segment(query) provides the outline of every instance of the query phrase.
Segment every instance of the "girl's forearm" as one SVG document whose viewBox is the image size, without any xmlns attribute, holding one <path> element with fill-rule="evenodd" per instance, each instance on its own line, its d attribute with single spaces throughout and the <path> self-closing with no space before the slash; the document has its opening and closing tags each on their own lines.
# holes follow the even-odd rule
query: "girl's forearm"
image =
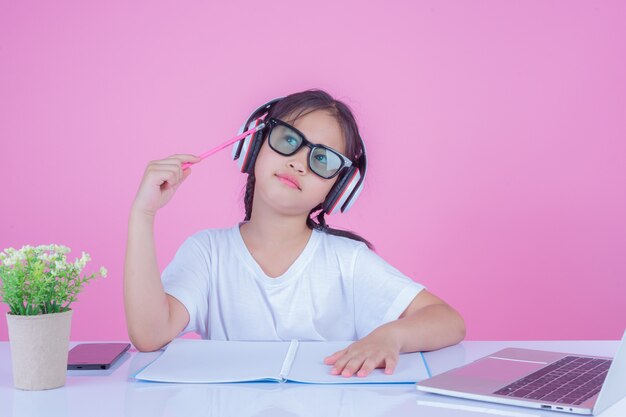
<svg viewBox="0 0 626 417">
<path fill-rule="evenodd" d="M 129 223 L 124 273 L 124 299 L 129 336 L 134 345 L 140 350 L 155 350 L 167 343 L 167 327 L 169 319 L 169 308 L 167 300 L 160 278 L 153 233 L 154 223 L 154 217 L 141 212 L 131 211 Z"/>
<path fill-rule="evenodd" d="M 465 326 L 464 321 L 457 311 L 446 304 L 433 304 L 424 307 L 412 314 L 384 325 L 375 330 L 388 332 L 390 337 L 396 338 L 400 347 L 400 352 L 410 352 L 435 350 L 458 343 L 465 337 Z"/>
</svg>

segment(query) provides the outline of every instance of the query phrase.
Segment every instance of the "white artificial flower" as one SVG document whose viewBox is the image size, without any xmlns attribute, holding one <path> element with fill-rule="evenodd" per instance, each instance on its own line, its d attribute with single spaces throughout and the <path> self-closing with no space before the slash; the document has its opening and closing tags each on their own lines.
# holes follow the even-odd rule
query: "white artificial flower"
<svg viewBox="0 0 626 417">
<path fill-rule="evenodd" d="M 106 268 L 105 267 L 101 267 L 99 272 L 102 277 L 106 277 L 108 272 Z"/>
<path fill-rule="evenodd" d="M 64 254 L 66 254 L 70 252 L 71 250 L 69 247 L 61 245 L 55 245 L 55 249 L 57 253 Z"/>
<path fill-rule="evenodd" d="M 91 258 L 89 254 L 83 251 L 80 259 L 76 259 L 75 264 L 76 267 L 80 270 L 81 270 L 86 266 L 87 262 L 91 260 Z"/>
</svg>

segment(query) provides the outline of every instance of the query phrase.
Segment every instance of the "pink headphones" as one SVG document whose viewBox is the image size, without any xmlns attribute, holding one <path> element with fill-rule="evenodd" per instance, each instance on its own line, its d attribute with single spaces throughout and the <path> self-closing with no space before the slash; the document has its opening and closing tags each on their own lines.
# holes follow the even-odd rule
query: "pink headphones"
<svg viewBox="0 0 626 417">
<path fill-rule="evenodd" d="M 239 130 L 239 136 L 247 130 L 254 129 L 256 130 L 234 144 L 232 154 L 242 173 L 252 173 L 255 161 L 262 144 L 266 130 L 264 121 L 272 107 L 284 97 L 279 97 L 264 104 L 256 109 L 243 124 Z M 329 215 L 339 212 L 347 212 L 359 195 L 362 190 L 365 177 L 367 164 L 366 160 L 365 145 L 359 135 L 359 137 L 363 150 L 358 166 L 354 165 L 345 169 L 339 176 L 334 186 L 330 191 L 322 205 L 322 210 Z"/>
</svg>

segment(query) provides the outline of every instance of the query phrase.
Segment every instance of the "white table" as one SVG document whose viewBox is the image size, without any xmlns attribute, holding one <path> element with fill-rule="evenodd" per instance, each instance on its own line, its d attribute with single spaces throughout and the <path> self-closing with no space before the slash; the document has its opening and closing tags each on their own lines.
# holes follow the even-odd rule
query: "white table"
<svg viewBox="0 0 626 417">
<path fill-rule="evenodd" d="M 141 353 L 131 348 L 114 367 L 108 370 L 86 371 L 69 371 L 65 387 L 44 391 L 21 391 L 13 388 L 9 342 L 0 342 L 0 417 L 26 417 L 87 416 L 117 417 L 122 416 L 181 416 L 190 417 L 237 416 L 277 417 L 288 416 L 352 416 L 356 417 L 385 416 L 465 416 L 472 417 L 497 415 L 515 417 L 548 416 L 559 417 L 568 414 L 458 399 L 418 392 L 413 384 L 339 385 L 313 385 L 289 383 L 195 384 L 170 384 L 135 381 L 133 375 L 159 356 L 160 352 Z M 506 347 L 522 347 L 574 353 L 614 356 L 619 341 L 556 341 L 522 342 L 469 341 L 438 351 L 426 353 L 426 358 L 433 374 L 437 374 Z M 605 417 L 626 417 L 626 398 L 601 414 Z"/>
</svg>

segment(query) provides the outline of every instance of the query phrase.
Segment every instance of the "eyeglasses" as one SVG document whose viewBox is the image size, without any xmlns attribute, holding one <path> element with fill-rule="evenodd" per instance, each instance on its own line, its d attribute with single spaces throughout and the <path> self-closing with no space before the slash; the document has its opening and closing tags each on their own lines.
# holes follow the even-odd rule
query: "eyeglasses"
<svg viewBox="0 0 626 417">
<path fill-rule="evenodd" d="M 286 156 L 295 155 L 304 145 L 310 148 L 308 163 L 309 169 L 317 175 L 325 179 L 330 179 L 338 175 L 343 168 L 352 166 L 352 162 L 345 156 L 331 148 L 323 145 L 313 144 L 306 139 L 303 133 L 299 131 L 294 127 L 278 119 L 270 118 L 267 123 L 269 126 L 269 137 L 268 142 L 271 149 L 280 154 Z"/>
</svg>

